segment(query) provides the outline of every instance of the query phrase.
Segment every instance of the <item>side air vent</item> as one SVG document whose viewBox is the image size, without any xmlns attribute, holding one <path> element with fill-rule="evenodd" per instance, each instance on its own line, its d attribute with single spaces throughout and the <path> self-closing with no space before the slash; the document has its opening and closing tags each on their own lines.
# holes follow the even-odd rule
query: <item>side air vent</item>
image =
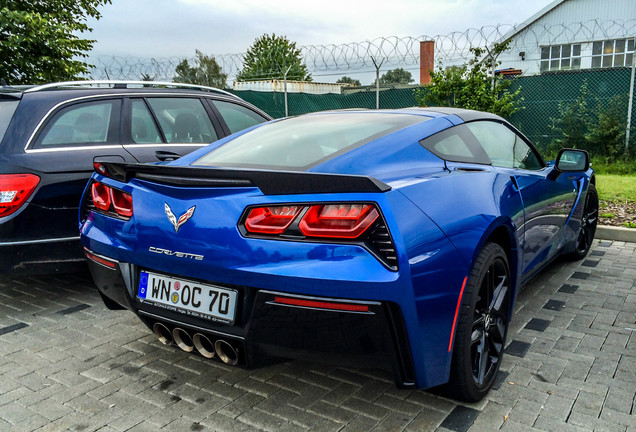
<svg viewBox="0 0 636 432">
<path fill-rule="evenodd" d="M 397 270 L 398 266 L 397 252 L 389 232 L 384 221 L 380 220 L 375 225 L 368 234 L 367 241 L 368 246 L 378 257 L 384 263 L 393 270 Z"/>
</svg>

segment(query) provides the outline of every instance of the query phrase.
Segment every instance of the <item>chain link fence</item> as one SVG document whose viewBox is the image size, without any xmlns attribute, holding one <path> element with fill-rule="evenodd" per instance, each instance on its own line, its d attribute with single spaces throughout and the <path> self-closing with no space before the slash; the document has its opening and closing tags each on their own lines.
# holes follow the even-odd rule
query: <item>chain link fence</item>
<svg viewBox="0 0 636 432">
<path fill-rule="evenodd" d="M 603 21 L 595 20 L 564 25 L 534 25 L 526 27 L 499 25 L 434 36 L 380 38 L 365 42 L 334 45 L 311 45 L 300 47 L 304 62 L 315 81 L 328 80 L 335 76 L 377 72 L 374 63 L 382 65 L 381 73 L 396 68 L 419 72 L 422 63 L 444 67 L 463 64 L 472 58 L 471 47 L 492 47 L 496 42 L 510 41 L 510 48 L 498 58 L 503 74 L 513 80 L 511 90 L 520 88 L 521 110 L 511 116 L 510 121 L 535 142 L 544 155 L 552 153 L 554 148 L 572 144 L 586 148 L 594 153 L 614 157 L 633 147 L 636 137 L 635 121 L 630 119 L 634 107 L 633 94 L 633 67 L 635 47 L 636 19 Z M 340 94 L 316 94 L 288 92 L 287 96 L 281 91 L 237 91 L 233 92 L 275 117 L 294 115 L 323 110 L 355 108 L 375 109 L 378 96 L 380 108 L 399 108 L 417 105 L 413 85 L 382 88 L 376 96 L 375 86 L 353 88 L 343 88 Z M 96 64 L 91 73 L 93 79 L 147 79 L 172 81 L 180 58 L 149 59 L 128 57 L 101 56 L 93 60 Z M 242 68 L 244 53 L 213 56 L 231 81 Z M 420 42 L 434 41 L 434 58 L 426 58 Z"/>
</svg>

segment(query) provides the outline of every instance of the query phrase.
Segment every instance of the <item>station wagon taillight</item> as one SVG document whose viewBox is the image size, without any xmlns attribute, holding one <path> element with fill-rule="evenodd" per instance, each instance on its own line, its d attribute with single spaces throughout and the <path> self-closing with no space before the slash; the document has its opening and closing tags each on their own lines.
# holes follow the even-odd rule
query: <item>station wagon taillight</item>
<svg viewBox="0 0 636 432">
<path fill-rule="evenodd" d="M 31 195 L 39 183 L 40 179 L 38 176 L 31 174 L 4 174 L 0 176 L 0 217 L 8 216 L 18 210 L 27 200 Z"/>
<path fill-rule="evenodd" d="M 110 187 L 100 182 L 94 182 L 91 186 L 91 197 L 95 208 L 113 216 L 118 216 L 125 219 L 129 219 L 133 214 L 133 209 L 132 196 L 129 194 L 118 189 Z"/>
</svg>

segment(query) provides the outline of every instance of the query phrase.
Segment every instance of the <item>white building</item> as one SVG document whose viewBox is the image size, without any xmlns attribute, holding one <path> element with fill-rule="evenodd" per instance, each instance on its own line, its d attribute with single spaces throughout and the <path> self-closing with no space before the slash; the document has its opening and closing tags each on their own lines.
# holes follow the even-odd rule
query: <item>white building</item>
<svg viewBox="0 0 636 432">
<path fill-rule="evenodd" d="M 636 0 L 556 0 L 544 8 L 504 36 L 503 40 L 511 40 L 511 49 L 499 56 L 501 63 L 499 69 L 519 69 L 523 75 L 532 75 L 555 71 L 632 66 L 635 47 L 636 25 Z"/>
</svg>

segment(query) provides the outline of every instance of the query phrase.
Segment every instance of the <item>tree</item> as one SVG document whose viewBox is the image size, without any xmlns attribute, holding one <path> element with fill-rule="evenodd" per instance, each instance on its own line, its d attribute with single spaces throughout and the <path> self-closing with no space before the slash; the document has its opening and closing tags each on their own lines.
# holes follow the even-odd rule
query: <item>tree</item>
<svg viewBox="0 0 636 432">
<path fill-rule="evenodd" d="M 339 84 L 350 84 L 353 86 L 361 86 L 361 82 L 358 80 L 347 76 L 343 76 L 343 77 L 337 80 L 336 83 Z"/>
<path fill-rule="evenodd" d="M 183 59 L 176 67 L 173 82 L 177 82 L 202 85 L 212 87 L 223 88 L 227 88 L 227 74 L 223 73 L 221 67 L 216 61 L 214 57 L 205 55 L 200 51 L 196 49 L 196 58 L 192 67 L 187 59 Z"/>
<path fill-rule="evenodd" d="M 469 51 L 475 56 L 466 64 L 444 68 L 441 63 L 437 71 L 431 71 L 431 86 L 419 88 L 414 91 L 414 97 L 420 106 L 446 106 L 477 110 L 490 112 L 504 117 L 508 117 L 520 109 L 520 104 L 523 99 L 519 97 L 520 87 L 513 92 L 509 91 L 512 80 L 498 78 L 492 75 L 494 68 L 498 65 L 497 58 L 501 53 L 508 49 L 509 42 L 495 43 L 491 50 L 473 46 Z"/>
<path fill-rule="evenodd" d="M 403 84 L 409 84 L 413 82 L 412 74 L 402 68 L 395 68 L 397 69 L 390 70 L 383 74 L 379 79 L 380 85 Z"/>
<path fill-rule="evenodd" d="M 237 81 L 243 81 L 265 79 L 284 79 L 285 71 L 287 80 L 308 81 L 312 81 L 312 78 L 303 62 L 300 50 L 296 48 L 296 42 L 291 42 L 284 36 L 270 35 L 266 34 L 256 39 L 245 55 L 243 68 L 237 75 Z"/>
<path fill-rule="evenodd" d="M 85 24 L 89 17 L 98 19 L 102 16 L 97 7 L 111 2 L 111 0 L 33 0 L 29 1 L 19 0 L 3 0 L 0 10 L 0 77 L 10 84 L 36 84 L 55 81 L 72 80 L 88 72 L 91 66 L 82 60 L 86 58 L 95 41 L 81 38 L 77 34 L 93 31 Z"/>
</svg>

